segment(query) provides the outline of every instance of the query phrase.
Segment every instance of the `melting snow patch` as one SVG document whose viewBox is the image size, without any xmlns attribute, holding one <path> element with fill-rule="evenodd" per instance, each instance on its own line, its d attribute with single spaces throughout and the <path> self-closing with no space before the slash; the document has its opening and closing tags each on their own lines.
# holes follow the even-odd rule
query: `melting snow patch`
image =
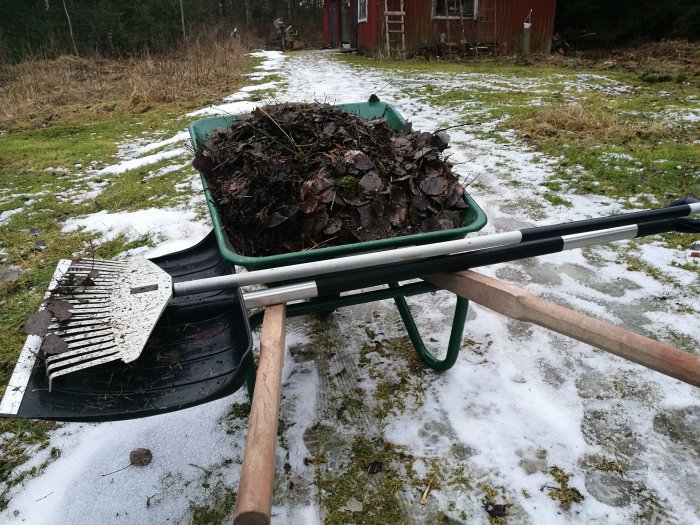
<svg viewBox="0 0 700 525">
<path fill-rule="evenodd" d="M 16 209 L 8 210 L 0 212 L 0 225 L 5 224 L 9 221 L 11 217 L 23 211 L 23 208 L 14 208 Z"/>
<path fill-rule="evenodd" d="M 700 110 L 695 110 L 687 113 L 681 114 L 680 115 L 680 119 L 684 121 L 693 122 L 700 122 Z"/>
<path fill-rule="evenodd" d="M 42 171 L 52 173 L 62 174 L 66 174 L 70 173 L 70 169 L 63 167 L 47 167 L 42 170 Z"/>
<path fill-rule="evenodd" d="M 249 54 L 252 56 L 258 58 L 264 58 L 265 60 L 258 66 L 255 68 L 269 71 L 272 70 L 277 70 L 282 64 L 285 60 L 285 56 L 282 52 L 278 51 L 257 51 Z"/>
<path fill-rule="evenodd" d="M 149 173 L 150 174 L 141 180 L 146 180 L 163 176 L 169 173 L 175 172 L 190 166 L 190 162 L 186 162 L 184 163 L 174 164 L 162 167 Z"/>
<path fill-rule="evenodd" d="M 171 137 L 167 139 L 146 144 L 138 149 L 138 153 L 146 153 L 152 151 L 156 149 L 178 143 L 187 141 L 189 138 L 189 131 L 182 131 Z"/>
<path fill-rule="evenodd" d="M 100 233 L 104 240 L 111 240 L 122 234 L 132 240 L 146 236 L 156 239 L 181 239 L 186 238 L 194 232 L 201 232 L 203 228 L 209 229 L 197 218 L 194 210 L 149 208 L 132 212 L 109 213 L 104 211 L 85 217 L 70 219 L 64 225 L 63 231 L 72 231 L 83 228 L 89 231 Z"/>
<path fill-rule="evenodd" d="M 236 102 L 244 100 L 250 98 L 250 93 L 238 92 L 231 95 L 224 97 L 223 101 L 230 102 Z"/>
<path fill-rule="evenodd" d="M 73 192 L 66 193 L 66 200 L 70 200 L 74 204 L 79 204 L 98 197 L 102 192 L 104 188 L 110 184 L 110 180 L 87 181 L 88 190 L 83 189 Z M 68 196 L 73 193 L 72 197 Z"/>
<path fill-rule="evenodd" d="M 269 82 L 265 83 L 248 86 L 241 88 L 241 91 L 246 92 L 251 92 L 263 90 L 272 89 L 280 83 L 277 82 Z"/>
<path fill-rule="evenodd" d="M 189 150 L 185 148 L 178 148 L 173 150 L 165 151 L 143 157 L 133 159 L 125 160 L 114 165 L 105 167 L 98 171 L 99 175 L 112 174 L 119 174 L 142 167 L 147 165 L 156 163 L 166 159 L 189 155 Z"/>
<path fill-rule="evenodd" d="M 258 102 L 238 101 L 229 103 L 215 105 L 189 113 L 188 116 L 206 116 L 227 115 L 231 115 L 233 116 L 253 111 L 260 103 Z"/>
</svg>

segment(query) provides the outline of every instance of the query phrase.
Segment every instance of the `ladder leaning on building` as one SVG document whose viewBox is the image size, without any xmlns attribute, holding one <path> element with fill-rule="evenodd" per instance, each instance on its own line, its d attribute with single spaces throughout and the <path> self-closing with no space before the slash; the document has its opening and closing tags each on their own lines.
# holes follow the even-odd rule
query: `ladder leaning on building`
<svg viewBox="0 0 700 525">
<path fill-rule="evenodd" d="M 406 59 L 405 42 L 405 17 L 404 0 L 384 0 L 385 38 L 386 36 L 385 51 L 387 58 L 402 59 Z M 389 5 L 389 4 L 391 4 L 391 11 Z"/>
</svg>

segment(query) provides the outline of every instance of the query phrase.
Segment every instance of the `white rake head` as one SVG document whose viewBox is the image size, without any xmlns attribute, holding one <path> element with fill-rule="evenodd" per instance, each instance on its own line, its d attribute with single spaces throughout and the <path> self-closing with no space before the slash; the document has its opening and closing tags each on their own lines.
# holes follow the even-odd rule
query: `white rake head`
<svg viewBox="0 0 700 525">
<path fill-rule="evenodd" d="M 53 334 L 62 340 L 60 353 L 42 351 L 46 358 L 46 371 L 49 381 L 49 391 L 56 377 L 111 361 L 121 360 L 127 363 L 139 358 L 148 338 L 172 296 L 172 280 L 169 274 L 148 260 L 121 262 L 106 260 L 85 260 L 79 261 L 61 260 L 55 271 L 45 304 L 52 301 L 63 301 L 70 304 L 70 313 L 68 319 L 60 320 L 52 313 L 52 321 L 47 330 L 44 342 Z"/>
</svg>

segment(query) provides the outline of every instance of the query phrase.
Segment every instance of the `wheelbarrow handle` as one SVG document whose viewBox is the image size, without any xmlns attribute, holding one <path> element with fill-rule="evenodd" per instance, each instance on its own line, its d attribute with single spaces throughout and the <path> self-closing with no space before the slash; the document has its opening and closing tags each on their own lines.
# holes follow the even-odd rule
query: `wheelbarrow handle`
<svg viewBox="0 0 700 525">
<path fill-rule="evenodd" d="M 514 319 L 536 324 L 586 343 L 590 345 L 700 388 L 700 357 L 669 345 L 575 311 L 539 297 L 523 289 L 472 271 L 465 271 L 451 274 L 437 274 L 426 277 L 426 281 Z"/>
<path fill-rule="evenodd" d="M 256 378 L 256 384 L 251 405 L 242 466 L 239 481 L 236 508 L 234 512 L 234 525 L 269 525 L 271 518 L 271 510 L 274 474 L 278 419 L 280 405 L 282 372 L 285 348 L 285 304 L 266 307 L 260 340 L 260 358 Z"/>
</svg>

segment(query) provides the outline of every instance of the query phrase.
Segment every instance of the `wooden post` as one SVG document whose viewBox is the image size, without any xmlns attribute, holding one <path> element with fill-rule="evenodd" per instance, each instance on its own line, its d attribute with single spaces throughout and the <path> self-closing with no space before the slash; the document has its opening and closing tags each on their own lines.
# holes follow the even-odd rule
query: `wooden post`
<svg viewBox="0 0 700 525">
<path fill-rule="evenodd" d="M 260 358 L 256 378 L 256 383 L 248 423 L 248 428 L 238 490 L 236 507 L 233 521 L 234 525 L 269 525 L 271 518 L 272 492 L 275 469 L 275 456 L 277 436 L 277 429 L 281 392 L 281 383 L 285 346 L 285 324 L 286 306 L 282 304 L 266 308 L 264 316 L 260 341 Z"/>
<path fill-rule="evenodd" d="M 522 289 L 472 271 L 431 275 L 426 280 L 442 288 L 515 319 L 534 323 L 591 345 L 700 388 L 700 356 L 686 352 L 671 346 L 588 316 L 536 296 Z"/>
</svg>

